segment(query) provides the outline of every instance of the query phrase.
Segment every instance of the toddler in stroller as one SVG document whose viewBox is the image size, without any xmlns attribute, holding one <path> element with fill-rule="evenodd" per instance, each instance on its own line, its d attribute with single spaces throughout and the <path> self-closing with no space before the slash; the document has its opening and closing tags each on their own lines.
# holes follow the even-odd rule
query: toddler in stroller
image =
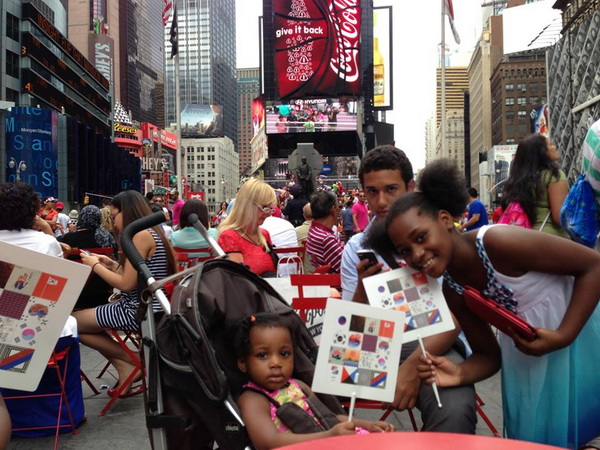
<svg viewBox="0 0 600 450">
<path fill-rule="evenodd" d="M 375 422 L 353 418 L 352 423 L 343 415 L 336 416 L 319 401 L 311 390 L 304 382 L 292 378 L 294 367 L 294 336 L 293 329 L 281 315 L 265 313 L 253 315 L 242 320 L 237 328 L 235 343 L 239 369 L 248 376 L 249 382 L 245 385 L 238 402 L 247 431 L 253 444 L 257 449 L 278 447 L 321 438 L 351 434 L 362 434 L 370 432 L 394 432 L 394 425 L 381 421 Z"/>
</svg>

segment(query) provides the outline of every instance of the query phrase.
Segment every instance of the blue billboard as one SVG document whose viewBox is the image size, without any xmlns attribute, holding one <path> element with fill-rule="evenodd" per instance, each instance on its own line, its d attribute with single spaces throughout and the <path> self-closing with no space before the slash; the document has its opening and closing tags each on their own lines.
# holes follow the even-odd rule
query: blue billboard
<svg viewBox="0 0 600 450">
<path fill-rule="evenodd" d="M 30 107 L 14 107 L 6 113 L 6 141 L 7 157 L 6 180 L 10 182 L 19 180 L 33 186 L 41 198 L 49 196 L 58 197 L 58 116 L 56 111 Z"/>
</svg>

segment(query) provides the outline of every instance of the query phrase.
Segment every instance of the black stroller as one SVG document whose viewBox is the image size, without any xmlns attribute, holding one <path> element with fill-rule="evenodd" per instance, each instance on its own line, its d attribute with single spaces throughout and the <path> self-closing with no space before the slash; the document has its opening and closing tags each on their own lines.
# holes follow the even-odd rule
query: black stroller
<svg viewBox="0 0 600 450">
<path fill-rule="evenodd" d="M 148 388 L 146 399 L 147 424 L 154 449 L 213 448 L 214 442 L 222 449 L 239 449 L 249 447 L 250 443 L 234 400 L 240 392 L 245 380 L 237 367 L 237 362 L 231 346 L 232 338 L 229 323 L 257 312 L 271 312 L 287 316 L 297 329 L 299 338 L 296 347 L 294 377 L 311 385 L 317 347 L 300 319 L 270 284 L 238 263 L 228 260 L 218 245 L 192 214 L 188 219 L 211 245 L 219 257 L 157 282 L 133 245 L 132 238 L 138 232 L 161 223 L 165 218 L 161 212 L 132 222 L 124 231 L 121 242 L 126 256 L 137 270 L 140 291 L 144 290 L 138 316 L 142 323 L 143 346 Z M 319 395 L 320 399 L 336 414 L 344 414 L 336 397 Z M 172 281 L 177 281 L 170 303 L 160 288 Z M 155 299 L 162 305 L 163 313 L 147 314 L 148 305 Z"/>
</svg>

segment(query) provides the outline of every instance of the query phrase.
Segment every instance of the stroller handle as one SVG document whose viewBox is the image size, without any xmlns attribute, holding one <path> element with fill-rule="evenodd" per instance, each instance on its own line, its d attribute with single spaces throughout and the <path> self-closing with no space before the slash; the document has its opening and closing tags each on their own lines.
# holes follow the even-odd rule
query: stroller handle
<svg viewBox="0 0 600 450">
<path fill-rule="evenodd" d="M 135 269 L 140 273 L 142 273 L 146 280 L 153 276 L 146 265 L 144 260 L 133 243 L 133 237 L 139 232 L 163 223 L 165 220 L 165 216 L 163 212 L 157 212 L 148 216 L 138 219 L 131 223 L 125 228 L 121 237 L 121 243 L 124 252 L 127 258 Z"/>
<path fill-rule="evenodd" d="M 217 256 L 224 256 L 225 252 L 221 248 L 214 238 L 211 237 L 204 226 L 201 222 L 199 222 L 197 214 L 193 213 L 188 215 L 188 221 L 201 235 L 215 252 Z"/>
</svg>

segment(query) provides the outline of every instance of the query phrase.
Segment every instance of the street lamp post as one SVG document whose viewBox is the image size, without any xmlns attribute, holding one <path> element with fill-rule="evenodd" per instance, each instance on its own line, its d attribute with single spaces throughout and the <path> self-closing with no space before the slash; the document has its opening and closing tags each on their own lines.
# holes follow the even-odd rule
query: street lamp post
<svg viewBox="0 0 600 450">
<path fill-rule="evenodd" d="M 8 162 L 8 167 L 11 169 L 15 169 L 16 179 L 17 182 L 21 182 L 20 173 L 26 171 L 27 167 L 24 161 L 20 161 L 17 165 L 17 162 L 15 158 L 11 157 L 10 158 Z"/>
<path fill-rule="evenodd" d="M 221 177 L 221 181 L 220 181 L 222 189 L 222 201 L 224 202 L 228 201 L 226 199 L 226 182 L 223 175 Z"/>
</svg>

